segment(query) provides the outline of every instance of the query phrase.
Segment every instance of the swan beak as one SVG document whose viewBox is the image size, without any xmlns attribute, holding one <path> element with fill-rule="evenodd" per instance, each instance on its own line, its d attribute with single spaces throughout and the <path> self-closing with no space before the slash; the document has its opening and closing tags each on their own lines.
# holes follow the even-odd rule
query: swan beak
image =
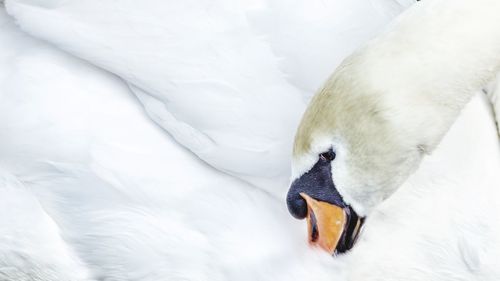
<svg viewBox="0 0 500 281">
<path fill-rule="evenodd" d="M 318 246 L 329 253 L 334 254 L 346 226 L 347 217 L 344 209 L 329 203 L 318 201 L 304 193 L 300 193 L 301 197 L 306 201 L 308 211 L 306 219 L 308 228 L 309 244 L 313 246 Z"/>
<path fill-rule="evenodd" d="M 316 200 L 304 193 L 299 194 L 306 201 L 307 207 L 307 215 L 306 217 L 308 229 L 309 243 L 310 245 L 319 247 L 332 255 L 339 253 L 343 253 L 352 248 L 360 234 L 364 222 L 364 218 L 357 215 L 352 208 L 348 206 L 343 208 L 337 206 L 329 203 Z"/>
</svg>

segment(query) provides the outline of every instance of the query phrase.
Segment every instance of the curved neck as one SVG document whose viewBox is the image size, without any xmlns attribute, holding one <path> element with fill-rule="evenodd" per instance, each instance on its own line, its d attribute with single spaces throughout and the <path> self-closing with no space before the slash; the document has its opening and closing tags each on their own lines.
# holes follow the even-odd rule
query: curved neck
<svg viewBox="0 0 500 281">
<path fill-rule="evenodd" d="M 362 58 L 362 63 L 356 65 L 358 73 L 368 79 L 370 86 L 378 93 L 383 93 L 385 106 L 390 107 L 398 117 L 395 122 L 401 122 L 398 127 L 407 129 L 421 144 L 423 150 L 432 151 L 456 119 L 460 111 L 467 103 L 475 92 L 493 78 L 500 69 L 500 29 L 499 25 L 500 1 L 494 0 L 427 0 L 417 3 L 395 20 L 386 32 L 370 42 L 356 54 Z"/>
</svg>

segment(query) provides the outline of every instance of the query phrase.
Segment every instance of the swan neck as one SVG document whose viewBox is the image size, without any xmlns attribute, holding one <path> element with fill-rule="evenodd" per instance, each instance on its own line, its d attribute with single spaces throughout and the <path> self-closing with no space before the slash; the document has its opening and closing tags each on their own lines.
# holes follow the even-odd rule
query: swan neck
<svg viewBox="0 0 500 281">
<path fill-rule="evenodd" d="M 383 34 L 370 42 L 349 60 L 359 62 L 351 64 L 358 77 L 363 77 L 362 81 L 367 81 L 371 94 L 382 95 L 382 105 L 395 115 L 392 119 L 402 124 L 396 124 L 405 129 L 421 142 L 422 148 L 428 150 L 434 149 L 474 94 L 489 81 L 493 79 L 500 68 L 500 28 L 498 28 L 498 16 L 500 12 L 500 1 L 492 0 L 478 0 L 474 1 L 460 0 L 436 0 L 419 2 L 400 16 Z"/>
</svg>

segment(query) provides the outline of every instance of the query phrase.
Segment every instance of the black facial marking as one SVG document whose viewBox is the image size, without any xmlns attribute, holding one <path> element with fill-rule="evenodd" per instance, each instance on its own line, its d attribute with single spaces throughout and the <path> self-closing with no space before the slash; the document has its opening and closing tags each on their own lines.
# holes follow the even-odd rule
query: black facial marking
<svg viewBox="0 0 500 281">
<path fill-rule="evenodd" d="M 312 231 L 311 232 L 311 241 L 314 242 L 318 239 L 319 235 L 318 230 L 317 221 L 315 216 L 314 213 L 311 212 L 310 216 L 311 220 Z"/>
<path fill-rule="evenodd" d="M 350 206 L 344 210 L 346 210 L 347 220 L 347 224 L 346 222 L 347 227 L 343 233 L 337 245 L 335 252 L 338 253 L 343 253 L 347 251 L 352 248 L 358 237 L 360 232 L 360 230 L 364 223 L 364 218 L 360 218 Z"/>
<path fill-rule="evenodd" d="M 287 196 L 287 204 L 289 212 L 297 219 L 302 219 L 306 217 L 307 213 L 307 206 L 305 201 L 299 194 L 303 192 L 315 199 L 319 201 L 327 202 L 343 208 L 347 206 L 338 192 L 332 179 L 331 164 L 335 157 L 335 153 L 331 150 L 320 155 L 319 159 L 313 167 L 313 168 L 299 178 L 292 182 L 292 183 Z"/>
</svg>

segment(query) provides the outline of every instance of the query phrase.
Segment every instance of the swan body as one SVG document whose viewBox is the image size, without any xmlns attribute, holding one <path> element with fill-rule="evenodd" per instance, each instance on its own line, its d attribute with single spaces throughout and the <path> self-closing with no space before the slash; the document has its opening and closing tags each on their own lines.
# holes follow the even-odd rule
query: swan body
<svg viewBox="0 0 500 281">
<path fill-rule="evenodd" d="M 64 280 L 205 280 L 288 280 L 295 277 L 304 279 L 312 277 L 327 281 L 335 272 L 335 267 L 329 269 L 329 258 L 307 250 L 299 227 L 292 224 L 281 201 L 254 187 L 211 167 L 180 146 L 146 116 L 125 82 L 113 75 L 22 33 L 6 15 L 1 13 L 0 80 L 0 129 L 2 136 L 0 143 L 1 167 L 9 181 L 1 185 L 3 215 L 0 219 L 0 279 L 57 281 Z"/>
<path fill-rule="evenodd" d="M 204 1 L 194 0 L 166 5 L 164 1 L 152 0 L 139 4 L 135 1 L 124 1 L 117 10 L 115 1 L 6 1 L 6 8 L 24 30 L 98 66 L 115 73 L 127 81 L 151 117 L 180 143 L 212 166 L 260 187 L 280 197 L 284 191 L 289 179 L 290 150 L 295 129 L 303 112 L 307 98 L 337 64 L 356 47 L 379 30 L 405 7 L 394 1 L 375 1 L 368 5 L 363 0 L 326 2 L 318 0 L 305 2 L 297 1 L 295 6 L 283 1 Z M 276 109 L 286 99 L 286 111 Z M 303 52 L 303 46 L 308 46 L 309 51 Z M 315 40 L 323 43 L 311 45 Z M 281 183 L 276 185 L 277 177 Z"/>
<path fill-rule="evenodd" d="M 0 177 L 0 190 L 2 194 L 0 201 L 0 209 L 3 215 L 0 221 L 0 231 L 2 239 L 0 246 L 1 255 L 0 262 L 0 279 L 5 280 L 17 280 L 21 281 L 38 280 L 92 280 L 90 272 L 79 258 L 74 250 L 64 240 L 60 235 L 58 226 L 50 216 L 45 212 L 35 196 L 20 182 L 11 174 L 2 170 Z"/>
<path fill-rule="evenodd" d="M 245 146 L 236 139 L 213 138 L 216 149 L 204 154 L 191 146 L 200 132 L 222 136 L 227 128 L 210 119 L 210 113 L 218 109 L 237 106 L 226 94 L 212 95 L 217 103 L 206 103 L 204 112 L 191 112 L 189 105 L 197 102 L 174 94 L 182 87 L 160 88 L 170 78 L 155 71 L 165 71 L 158 49 L 151 49 L 164 33 L 143 35 L 143 49 L 121 39 L 141 35 L 145 23 L 160 30 L 163 14 L 141 10 L 142 5 L 128 2 L 126 11 L 147 14 L 151 22 L 137 15 L 132 25 L 120 20 L 120 10 L 110 2 L 57 1 L 5 1 L 13 18 L 0 13 L 0 135 L 0 167 L 7 180 L 0 188 L 9 190 L 0 200 L 17 203 L 3 206 L 12 216 L 0 216 L 0 276 L 7 280 L 76 280 L 332 280 L 448 280 L 450 275 L 467 281 L 478 276 L 483 280 L 498 280 L 499 275 L 492 258 L 499 246 L 493 238 L 499 236 L 498 226 L 488 223 L 497 220 L 496 203 L 500 152 L 491 113 L 483 97 L 479 96 L 469 104 L 443 140 L 399 191 L 373 211 L 357 246 L 349 253 L 337 259 L 306 247 L 304 228 L 290 218 L 282 201 L 288 169 L 260 174 L 258 164 L 226 147 L 230 145 L 244 151 Z M 308 100 L 310 88 L 319 83 L 303 75 L 319 67 L 314 79 L 325 79 L 331 66 L 339 63 L 337 56 L 327 56 L 329 61 L 311 60 L 289 44 L 283 44 L 274 36 L 270 36 L 269 48 L 283 55 L 274 69 L 294 77 L 276 78 L 276 83 L 291 89 L 290 95 L 300 94 L 300 100 Z M 374 11 L 382 11 L 366 24 L 382 26 L 402 8 L 395 1 L 379 1 Z M 241 94 L 254 94 L 239 84 L 248 76 L 235 74 L 230 77 L 218 77 L 217 81 L 236 85 Z M 255 21 L 254 28 L 264 29 L 266 15 L 251 5 L 253 13 L 242 13 Z M 281 151 L 270 153 L 280 159 L 267 159 L 279 167 L 289 156 L 281 158 L 290 148 L 275 145 L 266 149 Z M 196 67 L 181 68 L 189 64 L 179 63 L 171 74 L 197 77 Z M 288 108 L 263 104 L 297 121 L 303 110 L 282 113 Z M 370 35 L 361 32 L 342 52 L 348 52 Z M 284 144 L 294 128 L 272 133 Z M 351 3 L 363 4 L 367 2 L 346 1 L 345 7 L 371 14 Z M 44 43 L 21 32 L 14 24 L 14 19 L 27 32 L 48 42 Z M 319 23 L 304 19 L 294 27 L 296 32 L 306 25 Z M 94 41 L 80 40 L 74 34 L 99 37 Z M 135 55 L 148 62 L 146 66 L 132 63 Z M 7 253 L 20 252 L 23 264 Z M 325 42 L 325 47 L 339 41 L 340 36 Z M 112 14 L 116 15 L 116 25 L 108 26 Z M 281 10 L 280 2 L 274 2 L 275 7 L 266 11 Z M 187 128 L 180 123 L 188 120 L 196 121 Z M 15 246 L 3 237 L 17 237 Z M 149 116 L 162 115 L 153 122 L 144 112 L 145 107 Z M 319 13 L 325 8 L 318 4 L 312 11 Z M 33 218 L 38 224 L 16 219 Z M 251 75 L 245 85 L 256 84 Z M 233 168 L 228 164 L 238 160 L 242 162 Z M 327 37 L 319 32 L 310 39 Z M 276 25 L 276 35 L 286 25 Z M 260 147 L 261 143 L 253 139 L 250 144 Z M 237 44 L 228 46 L 227 50 L 237 50 Z M 387 248 L 388 236 L 395 246 Z M 254 124 L 255 133 L 264 124 Z M 261 106 L 260 100 L 246 105 Z M 256 58 L 254 63 L 270 66 Z M 292 8 L 286 15 L 298 15 Z M 55 250 L 65 258 L 52 256 Z M 467 212 L 462 212 L 464 204 L 470 206 Z M 472 196 L 479 205 L 470 205 Z M 210 19 L 222 18 L 215 12 Z M 32 247 L 44 243 L 48 247 Z M 168 112 L 176 119 L 168 119 Z M 202 88 L 208 84 L 195 84 Z"/>
</svg>

